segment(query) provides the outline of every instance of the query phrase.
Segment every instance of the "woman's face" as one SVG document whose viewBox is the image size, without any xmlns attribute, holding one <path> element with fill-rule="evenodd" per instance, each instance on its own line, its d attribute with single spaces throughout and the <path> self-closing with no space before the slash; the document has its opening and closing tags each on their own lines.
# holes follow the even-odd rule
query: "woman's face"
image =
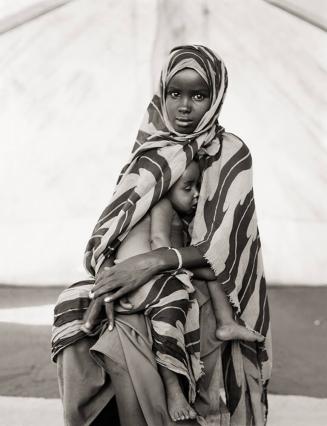
<svg viewBox="0 0 327 426">
<path fill-rule="evenodd" d="M 193 133 L 204 114 L 209 110 L 211 102 L 209 87 L 200 75 L 195 70 L 187 68 L 176 73 L 170 80 L 167 86 L 166 93 L 166 108 L 168 117 L 171 124 L 177 132 L 187 134 Z"/>
</svg>

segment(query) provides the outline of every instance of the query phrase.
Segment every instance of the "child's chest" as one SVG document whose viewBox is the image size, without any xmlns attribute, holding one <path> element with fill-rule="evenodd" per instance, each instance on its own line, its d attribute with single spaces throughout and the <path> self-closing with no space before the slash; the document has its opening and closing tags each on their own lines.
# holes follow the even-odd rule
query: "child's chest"
<svg viewBox="0 0 327 426">
<path fill-rule="evenodd" d="M 174 247 L 181 247 L 185 245 L 184 242 L 184 238 L 183 225 L 182 221 L 176 212 L 175 211 L 172 218 L 171 229 L 171 236 L 170 234 L 171 245 Z"/>
</svg>

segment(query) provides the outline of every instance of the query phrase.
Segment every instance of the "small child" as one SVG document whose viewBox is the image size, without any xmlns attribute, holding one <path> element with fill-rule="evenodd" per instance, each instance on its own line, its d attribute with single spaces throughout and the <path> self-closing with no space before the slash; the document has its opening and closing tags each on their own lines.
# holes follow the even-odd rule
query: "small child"
<svg viewBox="0 0 327 426">
<path fill-rule="evenodd" d="M 116 262 L 123 261 L 130 257 L 162 247 L 180 247 L 184 246 L 183 235 L 183 227 L 182 218 L 195 213 L 199 194 L 198 190 L 200 173 L 198 163 L 193 160 L 186 169 L 181 177 L 168 192 L 130 232 L 121 244 L 116 253 Z M 262 337 L 248 330 L 234 319 L 233 310 L 222 287 L 215 279 L 214 272 L 208 267 L 191 269 L 195 278 L 207 280 L 217 324 L 216 337 L 225 341 L 235 339 L 251 341 L 260 341 Z M 158 368 L 164 382 L 167 399 L 168 411 L 173 421 L 195 418 L 197 414 L 184 396 L 176 373 L 168 367 L 163 365 L 160 357 L 157 358 Z M 116 309 L 122 312 L 135 312 L 150 306 L 149 296 L 151 289 L 152 282 L 131 293 Z M 91 314 L 87 314 L 88 318 L 85 318 L 84 331 L 89 332 L 95 325 L 90 323 Z M 154 328 L 151 315 L 149 315 L 151 327 Z M 185 293 L 181 302 L 185 304 Z M 175 287 L 171 292 L 171 296 L 174 296 Z M 194 289 L 187 288 L 186 294 Z M 166 345 L 164 339 L 162 344 Z M 157 294 L 153 292 L 157 298 Z"/>
</svg>

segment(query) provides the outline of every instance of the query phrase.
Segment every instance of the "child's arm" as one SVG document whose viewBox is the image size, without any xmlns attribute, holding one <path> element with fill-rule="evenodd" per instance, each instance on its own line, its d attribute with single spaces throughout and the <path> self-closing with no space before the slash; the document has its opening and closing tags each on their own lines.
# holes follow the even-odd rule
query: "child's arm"
<svg viewBox="0 0 327 426">
<path fill-rule="evenodd" d="M 170 237 L 171 233 L 171 227 L 174 211 L 171 203 L 169 199 L 163 198 L 152 208 L 150 213 L 151 221 L 151 229 L 150 242 L 152 250 L 162 247 L 168 247 L 171 245 L 171 241 Z"/>
<path fill-rule="evenodd" d="M 202 280 L 211 281 L 217 280 L 214 273 L 210 267 L 200 267 L 198 268 L 192 268 L 191 271 L 193 272 L 194 276 L 194 278 Z"/>
</svg>

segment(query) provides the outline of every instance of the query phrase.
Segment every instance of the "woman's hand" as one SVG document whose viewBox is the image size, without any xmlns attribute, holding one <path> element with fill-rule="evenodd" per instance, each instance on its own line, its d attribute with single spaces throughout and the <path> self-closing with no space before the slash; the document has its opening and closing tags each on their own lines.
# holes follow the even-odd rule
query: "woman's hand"
<svg viewBox="0 0 327 426">
<path fill-rule="evenodd" d="M 105 303 L 104 300 L 107 295 L 102 295 L 104 296 L 92 300 L 87 310 L 84 315 L 83 319 L 84 323 L 81 327 L 82 331 L 90 335 L 93 331 L 95 326 L 99 323 L 100 319 L 100 313 L 104 304 L 106 314 L 108 321 L 108 328 L 110 332 L 114 327 L 114 310 L 113 303 Z"/>
<path fill-rule="evenodd" d="M 132 257 L 113 266 L 104 266 L 97 275 L 94 288 L 91 291 L 91 298 L 97 298 L 108 293 L 113 293 L 109 296 L 105 297 L 105 301 L 111 302 L 132 291 L 135 290 L 150 280 L 154 275 L 169 270 L 178 268 L 179 261 L 175 252 L 166 248 L 158 248 L 158 249 Z M 191 268 L 207 266 L 207 262 L 203 257 L 196 247 L 187 247 L 179 249 L 182 258 L 184 267 Z"/>
<path fill-rule="evenodd" d="M 105 267 L 97 277 L 94 288 L 91 290 L 92 298 L 97 298 L 107 294 L 107 293 L 111 293 L 109 296 L 107 295 L 104 300 L 106 304 L 111 302 L 121 297 L 138 288 L 150 280 L 155 274 L 159 272 L 158 267 L 158 262 L 156 262 L 156 256 L 152 254 L 154 252 L 150 252 L 140 255 L 134 256 L 111 267 Z"/>
</svg>

